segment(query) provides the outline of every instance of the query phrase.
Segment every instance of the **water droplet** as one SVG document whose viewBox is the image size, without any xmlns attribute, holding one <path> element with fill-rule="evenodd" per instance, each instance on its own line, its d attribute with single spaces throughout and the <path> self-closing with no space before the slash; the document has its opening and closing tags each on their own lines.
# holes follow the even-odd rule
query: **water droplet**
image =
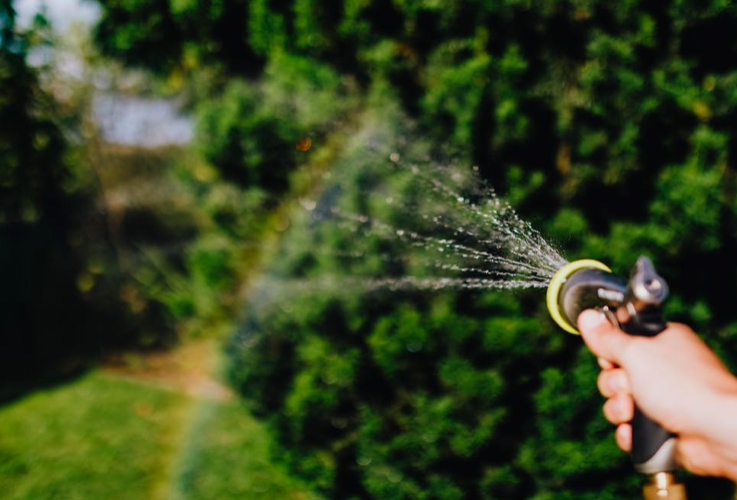
<svg viewBox="0 0 737 500">
<path fill-rule="evenodd" d="M 409 226 L 395 227 L 379 218 L 347 213 L 333 205 L 312 215 L 312 219 L 335 225 L 343 230 L 367 238 L 393 241 L 392 252 L 377 254 L 371 251 L 352 251 L 357 247 L 348 247 L 342 257 L 357 259 L 376 257 L 385 262 L 399 262 L 423 273 L 423 279 L 412 276 L 368 279 L 354 278 L 353 285 L 366 290 L 440 290 L 450 288 L 480 289 L 545 287 L 553 273 L 566 261 L 529 224 L 521 220 L 506 202 L 498 199 L 490 187 L 469 185 L 476 177 L 466 172 L 462 175 L 451 166 L 412 164 L 409 170 L 418 177 L 418 191 L 412 191 L 412 208 L 398 214 Z M 397 190 L 405 187 L 385 182 L 379 192 L 387 204 L 405 207 L 405 198 Z M 341 287 L 349 278 L 332 278 L 323 280 L 323 286 Z M 315 211 L 317 204 L 314 200 L 300 200 L 300 204 L 309 211 Z M 421 343 L 408 342 L 404 347 L 411 352 L 424 348 Z M 390 158 L 394 163 L 400 160 L 400 153 L 391 153 Z M 300 289 L 314 290 L 314 284 L 306 283 Z M 466 191 L 473 193 L 473 202 L 465 195 Z M 362 239 L 352 238 L 358 245 Z M 478 165 L 474 165 L 472 170 L 479 171 Z"/>
<path fill-rule="evenodd" d="M 422 350 L 423 344 L 422 342 L 418 341 L 412 341 L 406 344 L 406 350 L 412 353 L 416 353 Z"/>
</svg>

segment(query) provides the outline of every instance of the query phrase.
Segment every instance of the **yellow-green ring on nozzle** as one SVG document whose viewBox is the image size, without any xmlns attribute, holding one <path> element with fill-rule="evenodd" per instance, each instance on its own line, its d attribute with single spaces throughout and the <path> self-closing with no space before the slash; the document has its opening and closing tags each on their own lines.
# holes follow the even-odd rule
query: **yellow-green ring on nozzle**
<svg viewBox="0 0 737 500">
<path fill-rule="evenodd" d="M 601 262 L 591 259 L 583 259 L 568 263 L 556 272 L 548 286 L 546 300 L 548 310 L 553 320 L 564 330 L 573 334 L 580 334 L 574 325 L 570 324 L 560 311 L 558 297 L 562 288 L 569 276 L 582 269 L 589 268 L 599 269 L 607 272 L 611 272 L 610 268 Z"/>
</svg>

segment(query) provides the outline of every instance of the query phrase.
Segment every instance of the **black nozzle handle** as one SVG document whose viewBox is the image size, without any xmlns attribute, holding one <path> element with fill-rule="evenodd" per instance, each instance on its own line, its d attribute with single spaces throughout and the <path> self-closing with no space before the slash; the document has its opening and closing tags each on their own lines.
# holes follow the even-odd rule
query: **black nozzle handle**
<svg viewBox="0 0 737 500">
<path fill-rule="evenodd" d="M 661 305 L 669 292 L 664 280 L 656 274 L 652 263 L 645 257 L 640 257 L 635 265 L 628 287 L 623 305 L 618 308 L 616 314 L 620 328 L 627 334 L 637 336 L 653 337 L 665 330 L 667 326 L 662 317 Z M 649 474 L 672 471 L 678 468 L 675 456 L 676 436 L 663 428 L 651 419 L 636 406 L 632 423 L 632 448 L 631 457 L 634 465 L 638 472 Z"/>
<path fill-rule="evenodd" d="M 635 405 L 634 415 L 631 422 L 632 430 L 632 447 L 631 456 L 634 467 L 641 473 L 652 474 L 659 472 L 668 472 L 677 469 L 677 462 L 675 458 L 675 444 L 676 436 L 663 428 L 644 413 Z M 619 325 L 622 330 L 631 335 L 652 337 L 665 330 L 666 326 L 663 322 L 661 329 L 655 328 L 655 324 L 640 325 L 639 321 L 632 321 Z"/>
<path fill-rule="evenodd" d="M 594 308 L 605 311 L 612 322 L 629 335 L 653 337 L 665 330 L 667 326 L 663 320 L 661 307 L 668 294 L 667 284 L 656 272 L 650 260 L 641 256 L 634 267 L 629 281 L 600 269 L 586 268 L 576 272 L 568 277 L 559 294 L 558 307 L 568 321 L 573 325 L 584 310 Z M 632 425 L 633 432 L 632 443 L 632 460 L 635 467 L 639 472 L 650 474 L 675 470 L 677 466 L 675 458 L 675 436 L 665 430 L 636 407 Z"/>
</svg>

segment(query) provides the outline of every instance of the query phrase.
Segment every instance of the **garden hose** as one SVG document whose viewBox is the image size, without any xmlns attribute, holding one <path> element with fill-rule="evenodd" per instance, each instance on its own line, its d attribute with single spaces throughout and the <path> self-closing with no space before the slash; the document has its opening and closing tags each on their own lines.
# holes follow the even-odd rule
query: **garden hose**
<svg viewBox="0 0 737 500">
<path fill-rule="evenodd" d="M 662 305 L 668 294 L 667 284 L 657 273 L 651 261 L 646 257 L 640 257 L 633 268 L 629 282 L 613 273 L 607 266 L 595 260 L 582 260 L 571 262 L 560 269 L 550 281 L 547 292 L 547 305 L 552 318 L 565 331 L 578 334 L 576 326 L 578 316 L 586 309 L 597 309 L 603 312 L 611 322 L 627 334 L 639 336 L 653 337 L 665 330 L 667 326 L 662 317 Z M 685 499 L 685 490 L 682 485 L 675 483 L 673 473 L 677 468 L 675 453 L 676 436 L 662 428 L 636 407 L 632 423 L 632 461 L 637 471 L 651 476 L 651 483 L 644 487 L 645 499 L 650 500 L 668 500 Z"/>
</svg>

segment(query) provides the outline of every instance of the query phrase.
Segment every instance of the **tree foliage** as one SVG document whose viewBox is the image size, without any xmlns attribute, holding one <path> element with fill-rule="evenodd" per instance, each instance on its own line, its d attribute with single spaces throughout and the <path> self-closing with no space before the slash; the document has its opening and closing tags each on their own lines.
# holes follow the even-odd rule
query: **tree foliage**
<svg viewBox="0 0 737 500">
<path fill-rule="evenodd" d="M 72 321 L 74 314 L 79 314 L 81 304 L 75 288 L 75 273 L 79 265 L 69 244 L 68 232 L 72 223 L 70 210 L 78 201 L 65 195 L 64 187 L 72 181 L 64 161 L 65 141 L 59 129 L 50 117 L 53 113 L 53 100 L 40 90 L 36 73 L 26 62 L 27 40 L 16 31 L 14 10 L 8 0 L 0 3 L 0 253 L 3 264 L 0 289 L 0 326 L 1 334 L 0 361 L 4 375 L 28 361 L 30 353 L 44 352 L 48 354 L 65 342 L 43 334 L 45 329 Z"/>
<path fill-rule="evenodd" d="M 23 31 L 16 26 L 12 2 L 4 0 L 0 4 L 0 263 L 0 397 L 6 397 L 5 390 L 15 391 L 12 381 L 27 380 L 77 369 L 109 347 L 162 343 L 171 333 L 161 302 L 130 316 L 120 296 L 130 295 L 130 277 L 124 276 L 119 262 L 109 258 L 112 250 L 106 225 L 94 203 L 94 178 L 85 170 L 82 151 L 70 143 L 65 132 L 80 120 L 73 110 L 65 109 L 41 84 L 41 68 L 29 65 L 29 54 L 47 23 L 40 16 L 33 28 Z M 147 327 L 132 328 L 134 322 L 155 324 L 153 340 Z"/>
<path fill-rule="evenodd" d="M 195 68 L 203 64 L 212 64 L 234 73 L 251 72 L 261 66 L 261 60 L 255 57 L 242 31 L 243 24 L 248 22 L 248 2 L 241 0 L 229 1 L 159 0 L 130 1 L 126 0 L 102 0 L 103 18 L 96 28 L 97 39 L 103 52 L 135 66 L 143 67 L 162 73 Z"/>
<path fill-rule="evenodd" d="M 204 158 L 217 168 L 223 177 L 245 188 L 253 188 L 277 195 L 283 194 L 289 185 L 289 175 L 299 163 L 309 158 L 313 142 L 316 146 L 325 135 L 355 104 L 351 86 L 341 81 L 340 76 L 330 67 L 300 57 L 281 54 L 273 58 L 265 70 L 263 79 L 258 85 L 238 79 L 228 83 L 222 94 L 202 101 L 198 109 L 198 142 Z"/>
</svg>

